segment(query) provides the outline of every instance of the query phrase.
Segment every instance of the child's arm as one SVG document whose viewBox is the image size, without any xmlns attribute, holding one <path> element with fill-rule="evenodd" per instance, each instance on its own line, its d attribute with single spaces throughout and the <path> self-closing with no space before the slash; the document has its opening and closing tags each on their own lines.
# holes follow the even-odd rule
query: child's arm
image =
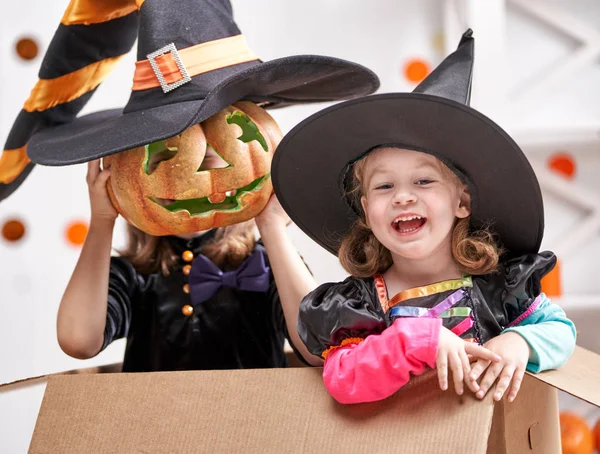
<svg viewBox="0 0 600 454">
<path fill-rule="evenodd" d="M 299 308 L 302 298 L 316 287 L 316 283 L 297 252 L 287 234 L 286 225 L 288 218 L 274 194 L 264 210 L 255 218 L 262 240 L 267 252 L 277 287 L 290 338 L 294 345 L 308 363 L 315 366 L 322 365 L 322 360 L 309 352 L 298 336 L 297 325 Z"/>
<path fill-rule="evenodd" d="M 540 303 L 530 315 L 524 318 L 517 324 L 504 330 L 503 333 L 515 332 L 522 336 L 529 345 L 530 352 L 527 370 L 536 373 L 550 369 L 555 369 L 565 364 L 575 348 L 576 336 L 575 326 L 560 307 L 553 303 L 542 293 L 540 297 Z"/>
<path fill-rule="evenodd" d="M 338 402 L 346 404 L 377 401 L 388 397 L 408 382 L 411 374 L 416 375 L 422 374 L 428 366 L 435 367 L 441 323 L 440 319 L 431 318 L 427 319 L 406 318 L 397 320 L 380 334 L 370 335 L 363 340 L 354 339 L 355 343 L 345 342 L 344 346 L 331 348 L 323 354 L 326 358 L 323 373 L 323 380 L 328 391 Z"/>
<path fill-rule="evenodd" d="M 70 356 L 81 359 L 85 359 L 95 356 L 100 350 L 103 344 L 107 312 L 107 305 L 109 281 L 110 255 L 114 224 L 118 214 L 110 202 L 106 189 L 106 184 L 110 175 L 110 169 L 100 170 L 99 161 L 88 162 L 87 182 L 89 190 L 91 209 L 91 218 L 89 230 L 80 254 L 77 264 L 60 303 L 57 320 L 57 332 L 59 345 L 64 352 Z"/>
<path fill-rule="evenodd" d="M 501 335 L 490 340 L 485 346 L 502 356 L 502 362 L 491 366 L 484 361 L 479 361 L 472 368 L 469 386 L 481 399 L 486 393 L 497 379 L 494 399 L 499 401 L 510 386 L 508 397 L 509 401 L 513 401 L 517 396 L 525 371 L 537 372 L 562 366 L 569 358 L 575 346 L 576 335 L 575 326 L 566 316 L 560 307 L 552 303 L 541 293 L 539 305 L 527 313 L 512 326 L 504 330 Z M 477 390 L 471 385 L 487 370 Z"/>
<path fill-rule="evenodd" d="M 341 347 L 334 347 L 325 352 L 326 359 L 323 374 L 324 383 L 330 394 L 338 401 L 345 404 L 377 401 L 388 397 L 407 383 L 411 375 L 421 375 L 427 367 L 437 367 L 438 379 L 442 390 L 448 389 L 448 368 L 452 370 L 456 393 L 463 394 L 463 376 L 469 372 L 468 354 L 496 362 L 501 359 L 486 349 L 475 344 L 466 342 L 442 326 L 442 320 L 437 318 L 400 318 L 380 334 L 371 335 L 363 339 L 350 339 L 343 341 Z"/>
</svg>

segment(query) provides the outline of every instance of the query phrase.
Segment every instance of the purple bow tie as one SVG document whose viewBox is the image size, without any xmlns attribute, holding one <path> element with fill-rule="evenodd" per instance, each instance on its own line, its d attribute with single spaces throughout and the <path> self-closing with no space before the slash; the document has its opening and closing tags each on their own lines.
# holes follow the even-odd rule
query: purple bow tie
<svg viewBox="0 0 600 454">
<path fill-rule="evenodd" d="M 209 259 L 201 254 L 197 255 L 192 264 L 189 276 L 190 293 L 193 305 L 197 305 L 209 299 L 216 294 L 222 286 L 239 289 L 244 291 L 265 292 L 268 290 L 270 282 L 269 275 L 269 267 L 266 266 L 264 257 L 262 251 L 255 251 L 239 266 L 237 270 L 225 272 L 221 270 Z"/>
</svg>

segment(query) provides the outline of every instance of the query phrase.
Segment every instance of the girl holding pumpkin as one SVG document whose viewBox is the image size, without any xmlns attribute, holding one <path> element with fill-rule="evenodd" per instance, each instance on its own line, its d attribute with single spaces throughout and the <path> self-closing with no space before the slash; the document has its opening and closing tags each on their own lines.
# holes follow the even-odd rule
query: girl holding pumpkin
<svg viewBox="0 0 600 454">
<path fill-rule="evenodd" d="M 334 398 L 345 404 L 385 399 L 427 368 L 436 368 L 441 390 L 448 388 L 448 369 L 452 370 L 455 391 L 462 395 L 465 383 L 480 399 L 496 384 L 493 399 L 500 400 L 506 391 L 510 402 L 516 397 L 525 369 L 537 372 L 564 364 L 575 346 L 575 328 L 562 310 L 541 293 L 540 279 L 554 267 L 556 259 L 551 252 L 538 253 L 543 233 L 543 207 L 540 188 L 526 157 L 510 137 L 490 120 L 469 106 L 474 43 L 470 29 L 463 36 L 458 48 L 411 93 L 384 94 L 346 102 L 321 111 L 298 125 L 282 141 L 273 162 L 274 188 L 289 216 L 311 237 L 338 257 L 351 276 L 343 282 L 324 284 L 302 299 L 298 332 L 310 352 L 325 359 L 323 374 L 325 385 Z M 294 188 L 309 178 L 312 183 L 299 195 Z M 325 142 L 321 140 L 318 131 L 332 131 Z"/>
<path fill-rule="evenodd" d="M 7 197 L 24 181 L 35 164 L 64 165 L 89 162 L 88 181 L 92 213 L 88 236 L 58 312 L 58 336 L 61 347 L 73 357 L 91 357 L 117 337 L 126 336 L 125 371 L 267 367 L 285 366 L 283 343 L 286 335 L 310 364 L 320 363 L 297 341 L 296 322 L 300 298 L 314 286 L 312 278 L 285 233 L 287 218 L 272 195 L 270 163 L 282 133 L 264 109 L 303 103 L 333 101 L 371 94 L 379 87 L 377 75 L 358 64 L 336 58 L 312 55 L 291 56 L 263 62 L 249 49 L 234 20 L 230 0 L 171 0 L 167 8 L 162 0 L 105 3 L 71 0 L 40 69 L 40 79 L 13 126 L 0 162 L 0 199 Z M 118 60 L 137 41 L 137 59 L 131 95 L 126 107 L 74 118 Z M 112 234 L 117 211 L 129 222 L 130 244 L 122 256 L 110 258 Z M 253 217 L 263 239 L 254 241 Z M 100 170 L 99 158 L 103 158 L 104 170 Z"/>
<path fill-rule="evenodd" d="M 80 359 L 92 357 L 114 340 L 126 336 L 128 340 L 123 366 L 123 371 L 136 371 L 281 367 L 287 365 L 282 343 L 285 335 L 308 363 L 319 364 L 320 360 L 309 353 L 299 340 L 296 327 L 300 299 L 315 287 L 314 280 L 294 248 L 286 232 L 288 218 L 273 195 L 255 219 L 261 238 L 260 243 L 255 241 L 255 222 L 251 220 L 198 233 L 154 237 L 128 223 L 129 245 L 121 257 L 110 257 L 113 229 L 118 213 L 105 188 L 110 187 L 111 167 L 100 170 L 100 161 L 88 162 L 88 181 L 91 209 L 90 227 L 77 265 L 60 304 L 57 327 L 59 344 L 65 353 Z M 204 170 L 223 168 L 223 159 L 209 147 L 201 164 Z M 121 161 L 137 151 L 122 152 Z M 185 139 L 194 130 L 186 130 L 180 138 Z M 180 145 L 178 153 L 186 153 Z M 161 161 L 158 167 L 169 163 Z"/>
</svg>

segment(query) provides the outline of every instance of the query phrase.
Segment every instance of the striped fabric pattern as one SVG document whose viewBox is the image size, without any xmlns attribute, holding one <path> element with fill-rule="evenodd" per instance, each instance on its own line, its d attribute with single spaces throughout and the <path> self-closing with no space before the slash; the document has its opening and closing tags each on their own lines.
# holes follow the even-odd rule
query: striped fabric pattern
<svg viewBox="0 0 600 454">
<path fill-rule="evenodd" d="M 137 37 L 139 10 L 145 0 L 71 0 L 56 31 L 43 59 L 38 75 L 39 79 L 13 125 L 0 158 L 0 200 L 6 198 L 22 183 L 34 166 L 27 157 L 27 143 L 33 134 L 40 129 L 72 121 L 122 57 L 130 51 Z"/>
</svg>

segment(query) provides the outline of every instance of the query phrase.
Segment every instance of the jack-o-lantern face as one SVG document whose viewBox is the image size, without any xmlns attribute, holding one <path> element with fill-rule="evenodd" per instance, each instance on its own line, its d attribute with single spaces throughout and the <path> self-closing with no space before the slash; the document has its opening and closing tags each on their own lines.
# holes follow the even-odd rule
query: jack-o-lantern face
<svg viewBox="0 0 600 454">
<path fill-rule="evenodd" d="M 111 177 L 107 186 L 111 200 L 121 215 L 134 226 L 151 235 L 186 234 L 247 221 L 260 213 L 267 203 L 272 193 L 270 167 L 273 154 L 282 136 L 280 129 L 270 115 L 263 109 L 250 102 L 240 102 L 228 107 L 201 123 L 190 127 L 177 136 L 103 158 L 104 167 L 111 167 Z"/>
</svg>

